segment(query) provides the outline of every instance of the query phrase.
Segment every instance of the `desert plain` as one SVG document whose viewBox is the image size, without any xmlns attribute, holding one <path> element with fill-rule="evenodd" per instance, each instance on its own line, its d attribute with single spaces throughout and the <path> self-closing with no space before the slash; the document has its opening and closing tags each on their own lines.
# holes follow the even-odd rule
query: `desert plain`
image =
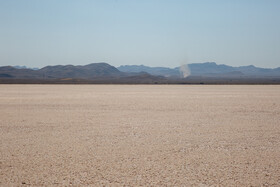
<svg viewBox="0 0 280 187">
<path fill-rule="evenodd" d="M 0 186 L 180 186 L 280 186 L 280 86 L 272 85 L 0 85 Z"/>
</svg>

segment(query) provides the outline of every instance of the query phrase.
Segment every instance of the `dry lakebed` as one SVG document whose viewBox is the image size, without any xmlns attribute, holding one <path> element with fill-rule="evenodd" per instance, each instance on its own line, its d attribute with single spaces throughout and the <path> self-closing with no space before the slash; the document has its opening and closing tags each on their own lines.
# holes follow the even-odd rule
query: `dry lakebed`
<svg viewBox="0 0 280 187">
<path fill-rule="evenodd" d="M 180 186 L 280 186 L 280 86 L 274 85 L 0 85 L 0 186 Z"/>
</svg>

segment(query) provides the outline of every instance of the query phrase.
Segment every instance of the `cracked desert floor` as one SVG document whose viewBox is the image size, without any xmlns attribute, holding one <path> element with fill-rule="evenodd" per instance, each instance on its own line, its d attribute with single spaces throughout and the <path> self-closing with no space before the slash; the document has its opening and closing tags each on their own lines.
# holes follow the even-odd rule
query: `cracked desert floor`
<svg viewBox="0 0 280 187">
<path fill-rule="evenodd" d="M 144 186 L 280 186 L 280 86 L 266 85 L 0 85 L 0 186 Z"/>
</svg>

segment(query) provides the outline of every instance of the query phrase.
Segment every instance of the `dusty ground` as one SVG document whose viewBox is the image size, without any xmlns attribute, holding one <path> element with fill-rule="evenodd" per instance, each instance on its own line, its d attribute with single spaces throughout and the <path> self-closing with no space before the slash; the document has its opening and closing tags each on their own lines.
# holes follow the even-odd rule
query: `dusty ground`
<svg viewBox="0 0 280 187">
<path fill-rule="evenodd" d="M 0 85 L 0 186 L 70 186 L 98 185 L 115 186 L 141 186 L 280 186 L 280 86 L 231 86 L 147 85 Z"/>
</svg>

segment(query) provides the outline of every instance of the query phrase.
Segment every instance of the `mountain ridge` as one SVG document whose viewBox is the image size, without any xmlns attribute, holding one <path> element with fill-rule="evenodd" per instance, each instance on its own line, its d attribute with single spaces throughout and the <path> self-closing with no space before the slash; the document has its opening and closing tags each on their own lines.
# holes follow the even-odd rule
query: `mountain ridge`
<svg viewBox="0 0 280 187">
<path fill-rule="evenodd" d="M 54 79 L 69 78 L 92 79 L 99 77 L 120 77 L 125 75 L 125 73 L 121 72 L 116 68 L 106 63 L 91 63 L 93 64 L 83 65 L 85 66 L 77 65 L 78 66 L 70 65 L 64 65 L 46 66 L 42 68 L 37 70 L 29 69 L 22 68 L 20 69 L 10 66 L 4 66 L 0 67 L 0 75 L 6 75 L 5 77 L 25 79 L 33 78 L 40 79 Z"/>
<path fill-rule="evenodd" d="M 263 68 L 255 67 L 254 65 L 244 66 L 235 67 L 223 64 L 217 64 L 214 62 L 207 62 L 203 63 L 196 63 L 188 64 L 189 69 L 191 73 L 191 76 L 218 76 L 228 74 L 233 75 L 235 71 L 240 73 L 235 73 L 237 77 L 238 76 L 251 76 L 249 77 L 256 76 L 276 76 L 276 77 L 280 76 L 280 67 L 276 68 Z M 153 75 L 158 75 L 168 77 L 179 77 L 181 76 L 180 71 L 180 67 L 171 68 L 161 67 L 151 67 L 142 65 L 136 66 L 138 65 L 123 65 L 125 66 L 120 66 L 117 68 L 121 71 L 126 72 L 134 72 L 145 71 Z"/>
<path fill-rule="evenodd" d="M 159 67 L 151 67 L 142 65 L 122 66 L 117 68 L 106 63 L 93 63 L 85 65 L 65 65 L 47 66 L 37 70 L 25 68 L 20 69 L 10 66 L 6 66 L 0 67 L 0 83 L 13 84 L 22 83 L 62 84 L 139 84 L 216 84 L 280 84 L 280 68 L 259 68 L 252 65 L 248 66 L 233 67 L 224 64 L 220 65 L 213 62 L 208 62 L 204 63 L 189 64 L 188 66 L 191 72 L 190 76 L 183 78 L 183 74 L 180 70 L 180 67 L 173 68 Z"/>
</svg>

